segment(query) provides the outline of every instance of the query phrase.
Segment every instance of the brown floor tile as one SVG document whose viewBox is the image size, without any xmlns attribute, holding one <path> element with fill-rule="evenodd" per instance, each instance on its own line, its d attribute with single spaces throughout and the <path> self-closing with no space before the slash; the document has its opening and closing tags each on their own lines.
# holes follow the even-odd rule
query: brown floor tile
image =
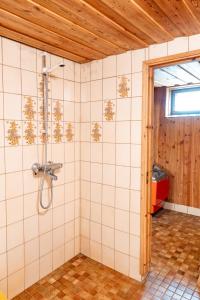
<svg viewBox="0 0 200 300">
<path fill-rule="evenodd" d="M 66 300 L 159 300 L 169 300 L 174 299 L 179 300 L 200 300 L 200 290 L 197 286 L 197 280 L 199 275 L 200 265 L 200 218 L 172 211 L 163 210 L 153 217 L 152 244 L 152 263 L 151 270 L 144 284 L 139 283 L 109 268 L 82 255 L 79 255 L 50 274 L 16 297 L 15 300 L 57 300 L 61 299 Z"/>
</svg>

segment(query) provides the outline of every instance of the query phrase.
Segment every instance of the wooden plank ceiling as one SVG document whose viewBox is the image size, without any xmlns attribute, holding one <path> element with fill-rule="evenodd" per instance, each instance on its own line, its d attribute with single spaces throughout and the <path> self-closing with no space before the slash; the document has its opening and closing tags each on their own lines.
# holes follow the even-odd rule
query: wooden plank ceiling
<svg viewBox="0 0 200 300">
<path fill-rule="evenodd" d="M 160 87 L 167 86 L 165 87 L 176 86 L 200 84 L 200 62 L 198 61 L 192 61 L 190 62 L 184 63 L 182 64 L 165 67 L 159 69 L 155 69 L 154 76 L 154 83 L 155 87 Z"/>
<path fill-rule="evenodd" d="M 160 43 L 171 40 L 176 37 L 190 35 L 200 33 L 200 3 L 198 6 L 198 1 L 186 0 L 0 0 L 0 35 L 16 40 L 28 45 L 38 48 L 74 61 L 82 63 L 114 54 L 118 54 L 131 49 L 139 49 L 155 43 Z"/>
</svg>

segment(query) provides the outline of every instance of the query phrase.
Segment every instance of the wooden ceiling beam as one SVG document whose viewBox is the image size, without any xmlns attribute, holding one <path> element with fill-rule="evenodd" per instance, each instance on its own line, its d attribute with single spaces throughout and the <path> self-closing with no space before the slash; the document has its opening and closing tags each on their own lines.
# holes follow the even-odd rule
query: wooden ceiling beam
<svg viewBox="0 0 200 300">
<path fill-rule="evenodd" d="M 104 1 L 98 0 L 85 0 L 83 1 L 89 4 L 113 21 L 118 24 L 126 30 L 132 33 L 133 34 L 137 37 L 141 39 L 141 36 L 144 43 L 145 41 L 146 45 L 152 44 L 156 42 L 157 41 L 153 40 L 151 36 L 146 35 L 146 33 L 141 31 L 140 29 L 136 27 L 127 20 L 128 19 L 124 17 L 112 9 L 103 2 Z"/>
<path fill-rule="evenodd" d="M 200 25 L 199 23 L 191 12 L 186 6 L 182 0 L 170 0 L 166 1 L 160 0 L 154 0 L 155 3 L 159 6 L 161 10 L 167 14 L 169 19 L 171 19 L 174 24 L 186 35 L 188 35 L 195 34 L 200 32 Z"/>
<path fill-rule="evenodd" d="M 83 1 L 79 0 L 50 0 L 34 0 L 32 1 L 46 8 L 63 17 L 95 34 L 95 35 L 103 37 L 106 40 L 111 42 L 125 50 L 134 49 L 141 47 L 145 47 L 146 43 L 142 39 L 137 37 L 123 28 L 118 24 L 114 22 L 99 11 L 94 8 Z"/>
<path fill-rule="evenodd" d="M 44 7 L 38 5 L 29 0 L 9 0 L 9 4 L 7 0 L 0 0 L 0 8 L 1 8 L 15 15 L 42 27 L 45 36 L 45 30 L 47 29 L 62 36 L 77 42 L 88 47 L 88 45 L 93 49 L 97 51 L 100 49 L 103 54 L 107 55 L 116 54 L 124 51 L 124 49 L 117 46 L 110 42 L 106 41 L 101 37 L 99 37 L 92 33 L 62 17 L 55 14 Z"/>
<path fill-rule="evenodd" d="M 144 11 L 159 24 L 169 32 L 175 37 L 177 37 L 185 34 L 181 31 L 181 27 L 179 30 L 176 26 L 174 22 L 170 19 L 169 19 L 167 14 L 161 10 L 159 6 L 152 0 L 131 0 L 134 2 L 139 6 L 140 6 L 143 11 Z"/>
<path fill-rule="evenodd" d="M 169 40 L 171 40 L 173 37 L 170 32 L 168 32 L 161 26 L 151 18 L 134 2 L 130 0 L 98 0 L 100 1 L 107 5 L 111 9 L 116 12 L 123 17 L 127 19 L 128 23 L 129 22 L 139 29 L 147 35 L 149 36 L 155 41 L 159 43 Z"/>
<path fill-rule="evenodd" d="M 84 57 L 89 60 L 93 57 L 93 59 L 99 59 L 103 57 L 105 56 L 103 54 L 89 48 L 81 45 L 76 42 L 70 40 L 66 38 L 52 32 L 48 30 L 45 31 L 45 35 L 44 36 L 43 29 L 43 28 L 39 26 L 10 13 L 1 9 L 0 10 L 0 25 L 25 35 L 30 36 L 30 32 L 32 37 L 38 40 L 42 40 L 46 43 L 59 48 L 68 52 Z"/>
<path fill-rule="evenodd" d="M 0 35 L 6 37 L 32 47 L 40 49 L 40 50 L 48 52 L 73 61 L 80 63 L 84 63 L 88 62 L 88 59 L 85 58 L 66 51 L 67 50 L 60 49 L 44 42 L 22 34 L 9 29 L 2 26 L 0 26 Z"/>
</svg>

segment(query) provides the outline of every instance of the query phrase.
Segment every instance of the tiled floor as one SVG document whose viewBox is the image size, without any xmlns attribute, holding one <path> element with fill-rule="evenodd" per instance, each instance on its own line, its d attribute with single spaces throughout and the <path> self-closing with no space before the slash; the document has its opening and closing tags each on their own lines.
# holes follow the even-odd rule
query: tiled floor
<svg viewBox="0 0 200 300">
<path fill-rule="evenodd" d="M 102 300 L 137 300 L 141 299 L 168 300 L 168 299 L 195 300 L 200 299 L 200 288 L 198 291 L 197 284 L 198 273 L 200 266 L 200 218 L 166 210 L 158 213 L 153 219 L 152 263 L 152 269 L 145 283 L 141 284 L 82 255 L 76 257 L 25 291 L 15 299 L 43 300 L 47 299 L 60 300 L 58 299 L 73 300 L 91 299 Z"/>
</svg>

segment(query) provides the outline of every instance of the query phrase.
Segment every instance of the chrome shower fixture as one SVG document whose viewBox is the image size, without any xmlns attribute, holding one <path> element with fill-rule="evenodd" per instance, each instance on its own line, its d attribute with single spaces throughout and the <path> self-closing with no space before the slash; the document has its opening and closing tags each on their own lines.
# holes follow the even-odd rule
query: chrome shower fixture
<svg viewBox="0 0 200 300">
<path fill-rule="evenodd" d="M 32 170 L 34 174 L 34 175 L 38 175 L 40 173 L 45 174 L 50 177 L 51 180 L 57 180 L 57 176 L 53 173 L 58 169 L 63 167 L 62 163 L 54 163 L 50 161 L 46 164 L 44 164 L 34 163 L 32 166 Z"/>
<path fill-rule="evenodd" d="M 56 65 L 50 68 L 47 68 L 46 60 L 47 56 L 47 52 L 43 52 L 42 57 L 42 69 L 43 91 L 43 111 L 44 115 L 43 122 L 43 128 L 42 133 L 44 134 L 46 142 L 44 144 L 44 155 L 42 163 L 34 163 L 32 166 L 32 170 L 35 175 L 40 174 L 42 175 L 40 179 L 39 190 L 39 202 L 41 206 L 43 209 L 47 209 L 51 206 L 53 199 L 53 181 L 58 179 L 57 178 L 57 177 L 54 173 L 56 170 L 62 167 L 62 163 L 54 163 L 50 161 L 48 161 L 47 149 L 48 131 L 48 109 L 49 97 L 48 93 L 49 89 L 48 84 L 48 75 L 54 70 L 59 67 L 63 67 L 66 66 L 62 63 Z M 43 197 L 44 184 L 45 178 L 49 178 L 50 180 L 50 186 L 51 194 L 49 200 L 47 204 L 44 204 Z"/>
<path fill-rule="evenodd" d="M 59 67 L 65 67 L 65 64 L 61 63 L 59 64 L 58 64 L 50 68 L 46 68 L 45 66 L 42 70 L 43 75 L 44 74 L 48 74 L 51 73 L 51 72 Z"/>
</svg>

